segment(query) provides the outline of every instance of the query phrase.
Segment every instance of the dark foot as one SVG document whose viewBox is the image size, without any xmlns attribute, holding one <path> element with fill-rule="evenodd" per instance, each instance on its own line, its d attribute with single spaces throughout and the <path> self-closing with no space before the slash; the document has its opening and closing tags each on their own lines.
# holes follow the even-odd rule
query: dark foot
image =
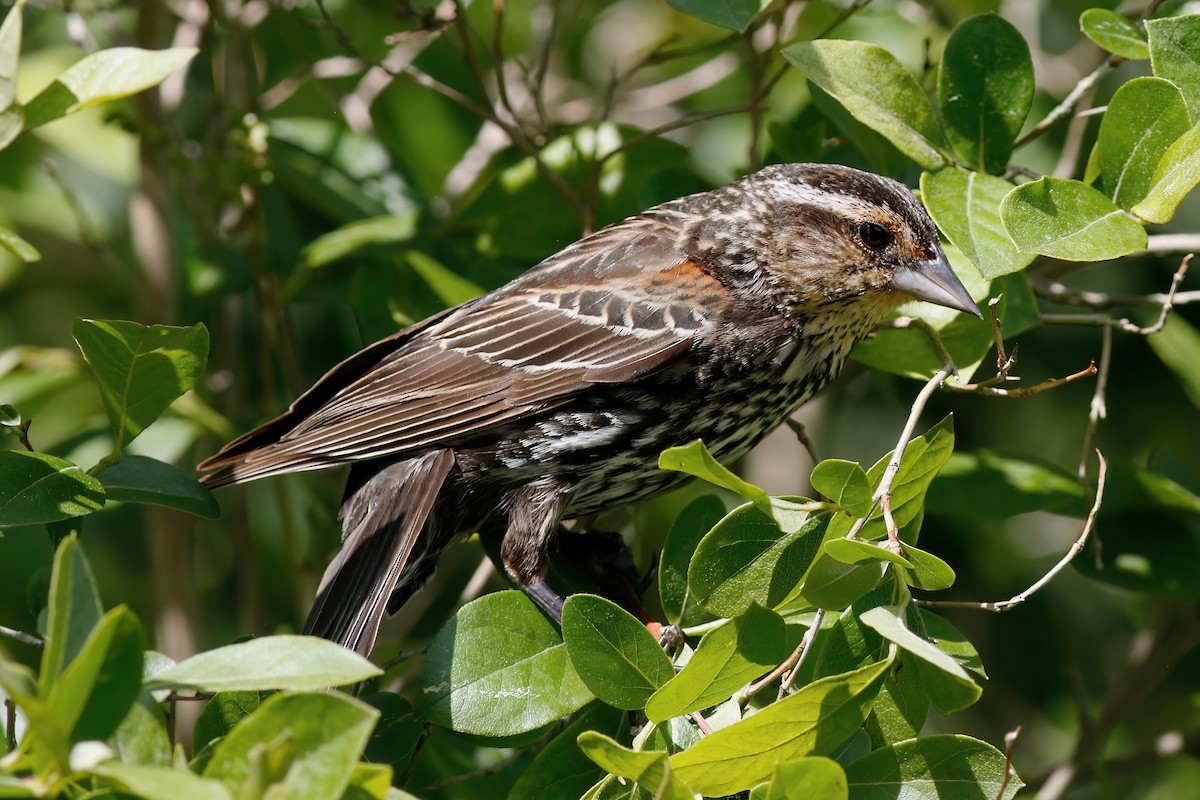
<svg viewBox="0 0 1200 800">
<path fill-rule="evenodd" d="M 563 600 L 543 579 L 521 587 L 530 599 L 537 605 L 557 624 L 561 626 L 563 604 Z"/>
</svg>

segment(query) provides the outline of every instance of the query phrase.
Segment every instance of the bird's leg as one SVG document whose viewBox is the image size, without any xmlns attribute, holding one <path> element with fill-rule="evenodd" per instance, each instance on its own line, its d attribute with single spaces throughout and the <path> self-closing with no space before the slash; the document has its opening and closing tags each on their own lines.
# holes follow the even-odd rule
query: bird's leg
<svg viewBox="0 0 1200 800">
<path fill-rule="evenodd" d="M 564 487 L 557 482 L 544 481 L 526 485 L 512 492 L 508 498 L 508 527 L 501 544 L 500 553 L 507 572 L 524 592 L 557 623 L 561 624 L 563 600 L 545 581 L 548 564 L 547 551 L 557 531 L 564 502 Z"/>
</svg>

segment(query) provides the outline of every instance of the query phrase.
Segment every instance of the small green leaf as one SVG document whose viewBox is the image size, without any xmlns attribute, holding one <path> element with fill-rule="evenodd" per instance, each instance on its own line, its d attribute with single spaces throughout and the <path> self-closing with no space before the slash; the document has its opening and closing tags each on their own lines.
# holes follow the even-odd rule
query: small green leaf
<svg viewBox="0 0 1200 800">
<path fill-rule="evenodd" d="M 948 167 L 934 172 L 923 172 L 920 181 L 921 199 L 929 213 L 950 241 L 966 255 L 980 272 L 989 279 L 1019 271 L 1029 264 L 1036 255 L 1019 251 L 1002 225 L 999 209 L 1001 201 L 1014 188 L 1010 182 L 988 174 Z"/>
<path fill-rule="evenodd" d="M 376 692 L 360 698 L 381 712 L 381 717 L 364 751 L 364 757 L 367 761 L 403 767 L 426 735 L 426 726 L 416 719 L 415 709 L 409 701 L 393 692 Z"/>
<path fill-rule="evenodd" d="M 885 606 L 867 610 L 860 615 L 860 621 L 883 637 L 947 676 L 953 684 L 949 691 L 937 692 L 928 679 L 943 677 L 920 672 L 922 680 L 933 701 L 943 713 L 952 713 L 972 705 L 982 695 L 982 690 L 956 660 L 932 643 L 910 630 L 905 623 L 904 610 L 893 606 Z"/>
<path fill-rule="evenodd" d="M 200 777 L 187 770 L 158 765 L 127 764 L 109 760 L 93 768 L 90 772 L 105 779 L 108 784 L 145 800 L 232 800 L 233 795 L 225 785 L 217 781 Z"/>
<path fill-rule="evenodd" d="M 570 724 L 537 753 L 509 791 L 508 800 L 524 800 L 529 797 L 544 800 L 577 800 L 602 776 L 602 771 L 583 751 L 576 740 L 585 732 L 592 731 L 615 737 L 628 730 L 626 714 L 602 703 L 595 703 L 584 711 L 574 716 Z"/>
<path fill-rule="evenodd" d="M 655 692 L 645 707 L 647 717 L 653 722 L 659 722 L 711 706 L 728 699 L 747 683 L 769 671 L 787 656 L 788 647 L 783 620 L 777 614 L 752 604 L 744 614 L 728 621 L 705 635 L 683 670 Z"/>
<path fill-rule="evenodd" d="M 104 615 L 96 625 L 75 658 L 65 667 L 57 681 L 49 689 L 47 708 L 62 725 L 70 730 L 72 742 L 108 739 L 117 729 L 129 709 L 137 699 L 141 686 L 143 642 L 142 629 L 135 616 L 126 607 L 118 607 Z"/>
<path fill-rule="evenodd" d="M 191 327 L 149 326 L 123 321 L 75 320 L 72 333 L 83 354 L 95 373 L 117 442 L 117 452 L 157 419 L 173 401 L 193 387 L 207 360 L 209 345 L 208 331 L 201 323 Z"/>
<path fill-rule="evenodd" d="M 209 519 L 220 517 L 220 508 L 212 494 L 191 475 L 175 466 L 152 458 L 126 454 L 117 463 L 100 471 L 97 475 L 109 500 L 156 505 L 179 510 Z"/>
<path fill-rule="evenodd" d="M 307 268 L 318 268 L 357 254 L 363 249 L 377 245 L 393 245 L 410 240 L 416 235 L 418 216 L 414 210 L 402 213 L 373 217 L 348 223 L 311 241 L 301 252 L 301 259 Z"/>
<path fill-rule="evenodd" d="M 150 51 L 129 47 L 119 47 L 99 51 L 88 55 L 62 73 L 55 81 L 26 104 L 26 129 L 30 130 L 62 117 L 92 106 L 129 96 L 157 85 L 194 57 L 199 50 L 192 48 L 175 48 L 158 51 Z"/>
<path fill-rule="evenodd" d="M 976 648 L 955 626 L 943 617 L 921 608 L 916 610 L 925 628 L 926 633 L 937 647 L 951 656 L 965 669 L 986 679 L 988 676 Z"/>
<path fill-rule="evenodd" d="M 891 550 L 873 543 L 842 538 L 834 538 L 825 542 L 823 549 L 830 557 L 845 564 L 857 564 L 875 561 L 897 564 L 909 568 L 913 566 L 907 559 Z"/>
<path fill-rule="evenodd" d="M 485 293 L 483 288 L 468 280 L 424 253 L 414 250 L 406 253 L 406 259 L 415 272 L 424 280 L 435 295 L 447 306 L 457 306 Z"/>
<path fill-rule="evenodd" d="M 1132 212 L 1140 218 L 1149 222 L 1163 224 L 1172 220 L 1180 203 L 1200 181 L 1200 123 L 1197 123 L 1167 148 L 1154 171 L 1148 192 L 1144 200 L 1133 207 Z M 1200 96 L 1194 100 L 1200 102 Z"/>
<path fill-rule="evenodd" d="M 890 52 L 876 45 L 855 41 L 823 39 L 791 45 L 782 51 L 786 59 L 811 81 L 833 96 L 858 120 L 883 135 L 902 152 L 925 169 L 936 170 L 946 163 L 943 134 L 929 99 L 918 83 Z"/>
<path fill-rule="evenodd" d="M 940 591 L 951 587 L 955 580 L 955 574 L 952 568 L 940 558 L 909 544 L 902 544 L 906 556 L 913 566 L 905 571 L 907 583 L 912 586 L 919 589 L 929 591 Z"/>
<path fill-rule="evenodd" d="M 0 246 L 6 249 L 26 263 L 34 263 L 41 259 L 40 252 L 16 233 L 4 226 L 0 225 Z M 5 138 L 5 123 L 3 114 L 0 114 L 0 143 Z"/>
<path fill-rule="evenodd" d="M 630 798 L 640 797 L 647 793 L 652 797 L 664 800 L 693 800 L 694 794 L 674 773 L 665 751 L 645 751 L 626 748 L 607 736 L 589 730 L 579 736 L 578 743 L 583 753 L 613 775 L 635 782 L 630 788 Z M 589 794 L 585 797 L 603 798 L 607 800 L 625 795 L 607 793 Z"/>
<path fill-rule="evenodd" d="M 71 664 L 81 651 L 104 613 L 93 573 L 76 535 L 71 533 L 60 544 L 56 552 L 51 576 L 47 622 L 46 645 L 42 655 L 38 695 L 44 699 L 49 696 L 63 670 Z"/>
<path fill-rule="evenodd" d="M 16 101 L 16 84 L 23 29 L 23 5 L 13 5 L 9 10 L 0 29 L 0 112 L 8 111 Z"/>
<path fill-rule="evenodd" d="M 267 698 L 257 710 L 239 724 L 217 744 L 203 772 L 203 777 L 221 781 L 229 790 L 242 796 L 293 797 L 340 797 L 347 785 L 379 715 L 377 711 L 364 703 L 342 694 L 321 692 L 310 694 L 278 694 Z"/>
<path fill-rule="evenodd" d="M 1011 800 L 1025 784 L 1014 775 L 1006 781 L 1007 764 L 1005 755 L 988 744 L 962 735 L 933 735 L 913 739 L 877 749 L 847 765 L 845 769 L 852 800 L 886 797 L 898 800 L 926 800 L 930 798 L 977 797 L 1001 800 Z"/>
<path fill-rule="evenodd" d="M 184 688 L 210 692 L 269 690 L 309 691 L 352 684 L 381 674 L 380 669 L 360 655 L 327 640 L 311 636 L 278 635 L 264 637 L 222 647 L 195 655 L 157 674 L 146 684 L 148 688 Z"/>
<path fill-rule="evenodd" d="M 16 428 L 21 426 L 23 422 L 22 418 L 18 410 L 10 404 L 0 404 L 0 428 Z"/>
<path fill-rule="evenodd" d="M 826 757 L 810 756 L 779 764 L 776 768 L 765 800 L 848 800 L 848 786 L 845 772 L 839 763 Z"/>
<path fill-rule="evenodd" d="M 715 459 L 701 440 L 695 440 L 687 445 L 669 448 L 659 455 L 659 469 L 682 472 L 702 479 L 717 486 L 728 489 L 747 498 L 766 513 L 770 514 L 770 496 L 762 489 L 743 480 L 721 464 Z"/>
<path fill-rule="evenodd" d="M 997 174 L 1005 169 L 1015 140 L 1031 107 L 1034 91 L 1034 75 L 1028 44 L 1012 24 L 993 14 L 981 14 L 968 18 L 956 27 L 948 40 L 938 74 L 938 102 L 948 141 L 969 168 Z"/>
<path fill-rule="evenodd" d="M 1146 24 L 1152 69 L 1155 76 L 1171 81 L 1183 91 L 1193 124 L 1200 122 L 1200 13 L 1149 20 Z"/>
<path fill-rule="evenodd" d="M 1140 28 L 1127 18 L 1108 9 L 1093 8 L 1084 11 L 1080 17 L 1080 28 L 1087 37 L 1106 51 L 1130 60 L 1141 60 L 1150 58 L 1150 51 L 1146 35 Z"/>
<path fill-rule="evenodd" d="M 492 592 L 464 606 L 440 631 L 428 647 L 424 686 L 417 712 L 424 719 L 456 731 L 487 736 L 510 736 L 540 728 L 586 705 L 593 697 L 572 665 L 567 652 L 552 624 L 520 591 Z"/>
<path fill-rule="evenodd" d="M 1004 227 L 1019 249 L 1069 261 L 1094 261 L 1111 259 L 1145 250 L 1147 237 L 1145 229 L 1132 217 L 1099 191 L 1079 181 L 1045 177 L 1016 188 L 1001 202 L 1000 211 Z"/>
<path fill-rule="evenodd" d="M 668 0 L 669 5 L 681 12 L 698 19 L 744 34 L 751 23 L 763 8 L 768 4 L 770 0 Z"/>
<path fill-rule="evenodd" d="M 706 796 L 722 796 L 746 790 L 769 778 L 778 764 L 813 755 L 829 755 L 863 724 L 892 660 L 888 659 L 842 675 L 833 676 L 813 682 L 786 698 L 765 708 L 737 723 L 707 736 L 694 746 L 671 757 L 671 763 L 680 777 L 695 791 Z"/>
<path fill-rule="evenodd" d="M 1146 77 L 1133 79 L 1121 86 L 1111 99 L 1101 122 L 1096 147 L 1096 154 L 1104 188 L 1120 207 L 1130 209 L 1143 200 L 1152 187 L 1152 180 L 1157 167 L 1170 145 L 1187 132 L 1189 125 L 1187 109 L 1182 94 L 1178 88 L 1166 80 Z"/>
<path fill-rule="evenodd" d="M 784 601 L 803 577 L 819 548 L 822 536 L 830 518 L 828 513 L 813 515 L 793 533 L 786 533 L 770 518 L 753 505 L 746 504 L 732 511 L 703 538 L 695 550 L 688 572 L 690 593 L 697 603 L 718 616 L 733 617 L 743 613 L 754 603 L 773 609 Z"/>
<path fill-rule="evenodd" d="M 209 743 L 226 735 L 242 720 L 258 709 L 265 696 L 261 691 L 219 691 L 210 699 L 196 721 L 193 734 L 193 752 L 199 753 Z"/>
<path fill-rule="evenodd" d="M 140 700 L 132 705 L 112 738 L 113 748 L 122 762 L 129 764 L 140 764 L 166 766 L 171 765 L 171 744 L 168 738 L 162 713 L 152 699 L 144 695 Z"/>
<path fill-rule="evenodd" d="M 883 562 L 873 560 L 862 564 L 850 565 L 837 560 L 823 552 L 813 562 L 799 591 L 799 597 L 812 606 L 829 610 L 840 610 L 850 605 L 877 586 L 887 570 Z M 826 542 L 834 540 L 827 533 Z"/>
<path fill-rule="evenodd" d="M 48 454 L 16 450 L 0 452 L 0 527 L 50 523 L 92 513 L 104 506 L 105 492 L 100 482 L 72 463 Z"/>
<path fill-rule="evenodd" d="M 634 617 L 610 601 L 594 595 L 577 594 L 567 598 L 562 611 L 562 631 L 568 654 L 576 671 L 596 698 L 619 709 L 641 710 L 653 693 L 675 675 L 671 662 L 648 629 Z"/>
<path fill-rule="evenodd" d="M 868 483 L 866 473 L 858 463 L 837 459 L 827 459 L 815 464 L 810 480 L 814 490 L 846 509 L 856 516 L 863 516 L 868 512 L 872 501 L 870 487 Z"/>
<path fill-rule="evenodd" d="M 726 513 L 725 505 L 716 496 L 706 495 L 696 499 L 681 511 L 669 531 L 663 547 L 659 568 L 659 589 L 661 601 L 667 620 L 674 624 L 680 624 L 691 601 L 687 579 L 688 567 L 699 542 Z"/>
</svg>

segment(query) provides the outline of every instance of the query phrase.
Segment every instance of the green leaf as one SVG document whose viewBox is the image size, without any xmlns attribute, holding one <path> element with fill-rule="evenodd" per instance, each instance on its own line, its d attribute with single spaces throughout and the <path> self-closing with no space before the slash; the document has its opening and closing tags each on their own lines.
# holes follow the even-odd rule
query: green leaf
<svg viewBox="0 0 1200 800">
<path fill-rule="evenodd" d="M 745 32 L 758 14 L 768 4 L 770 0 L 668 0 L 669 5 L 681 12 L 698 19 L 741 33 Z"/>
<path fill-rule="evenodd" d="M 377 692 L 361 697 L 364 701 L 380 711 L 381 717 L 363 754 L 366 760 L 382 764 L 401 765 L 408 761 L 425 735 L 425 725 L 416 719 L 415 710 L 409 701 L 393 692 Z"/>
<path fill-rule="evenodd" d="M 857 564 L 874 561 L 897 564 L 909 568 L 913 566 L 905 557 L 887 548 L 873 543 L 842 538 L 834 538 L 824 542 L 823 549 L 830 557 L 845 564 Z"/>
<path fill-rule="evenodd" d="M 674 773 L 665 751 L 640 751 L 625 747 L 609 737 L 589 730 L 579 736 L 578 743 L 582 751 L 602 768 L 616 776 L 634 781 L 635 787 L 649 793 L 651 797 L 667 800 L 693 800 L 694 794 Z M 584 797 L 593 796 L 607 798 L 623 795 L 599 794 L 589 794 Z M 643 797 L 643 792 L 632 792 L 629 797 Z"/>
<path fill-rule="evenodd" d="M 49 523 L 89 514 L 104 506 L 105 492 L 100 482 L 70 462 L 47 454 L 15 450 L 0 452 L 0 527 Z"/>
<path fill-rule="evenodd" d="M 1150 51 L 1145 33 L 1129 19 L 1110 10 L 1101 8 L 1093 8 L 1084 11 L 1080 17 L 1080 27 L 1085 36 L 1107 51 L 1130 60 L 1141 60 L 1150 58 Z"/>
<path fill-rule="evenodd" d="M 171 765 L 171 744 L 168 738 L 162 713 L 150 696 L 144 696 L 137 702 L 133 703 L 114 735 L 112 740 L 113 748 L 122 762 L 129 764 L 140 764 L 166 766 Z"/>
<path fill-rule="evenodd" d="M 100 471 L 97 476 L 109 500 L 156 505 L 179 510 L 209 519 L 220 517 L 220 508 L 210 492 L 187 472 L 173 465 L 149 457 L 126 454 L 115 464 Z"/>
<path fill-rule="evenodd" d="M 963 668 L 984 678 L 988 677 L 986 671 L 975 647 L 955 626 L 943 617 L 927 610 L 918 608 L 917 612 L 932 643 L 955 659 Z"/>
<path fill-rule="evenodd" d="M 210 699 L 197 719 L 193 730 L 192 751 L 198 753 L 209 743 L 226 735 L 242 720 L 258 709 L 265 695 L 258 691 L 219 691 Z"/>
<path fill-rule="evenodd" d="M 93 573 L 76 535 L 71 533 L 60 544 L 56 552 L 51 577 L 47 618 L 46 645 L 42 655 L 38 695 L 44 699 L 49 696 L 63 669 L 70 665 L 80 653 L 104 613 Z"/>
<path fill-rule="evenodd" d="M 813 561 L 798 595 L 811 606 L 828 610 L 842 610 L 876 587 L 886 572 L 886 566 L 881 561 L 871 561 L 856 565 L 848 565 L 827 554 L 823 553 Z M 827 533 L 826 542 L 831 541 L 833 537 Z"/>
<path fill-rule="evenodd" d="M 712 706 L 727 699 L 749 682 L 769 671 L 786 657 L 789 650 L 783 620 L 777 614 L 752 604 L 745 613 L 706 633 L 683 670 L 655 692 L 645 707 L 647 717 L 654 723 Z"/>
<path fill-rule="evenodd" d="M 927 505 L 931 511 L 967 518 L 1004 519 L 1020 514 L 1044 510 L 1052 513 L 1082 516 L 1086 510 L 1084 491 L 1073 473 L 1056 465 L 1023 455 L 1001 453 L 990 450 L 978 450 L 973 452 L 953 454 L 929 487 Z M 1153 346 L 1156 337 L 1148 337 Z M 1200 360 L 1200 342 L 1196 356 Z"/>
<path fill-rule="evenodd" d="M 1021 129 L 1032 103 L 1034 91 L 1034 75 L 1028 44 L 1012 24 L 993 14 L 980 14 L 964 21 L 955 28 L 948 40 L 938 74 L 938 101 L 947 139 L 966 166 L 979 171 L 998 173 L 1006 169 L 1014 142 Z"/>
<path fill-rule="evenodd" d="M 417 713 L 430 722 L 462 732 L 488 736 L 509 736 L 537 729 L 581 708 L 593 697 L 575 670 L 551 622 L 519 591 L 491 593 L 464 606 L 439 632 L 428 648 L 424 686 Z"/>
<path fill-rule="evenodd" d="M 1068 261 L 1093 261 L 1106 260 L 1145 250 L 1147 236 L 1143 226 L 1099 191 L 1079 181 L 1044 177 L 1016 188 L 1001 202 L 1000 213 L 1005 229 L 1022 252 L 1034 252 Z"/>
<path fill-rule="evenodd" d="M 0 246 L 14 254 L 25 263 L 34 263 L 41 259 L 40 252 L 16 233 L 4 226 L 0 225 Z M 0 141 L 2 141 L 5 135 L 4 115 L 0 113 Z"/>
<path fill-rule="evenodd" d="M 693 501 L 680 512 L 666 537 L 659 566 L 659 592 L 666 619 L 673 624 L 679 624 L 691 602 L 687 580 L 687 573 L 693 555 L 700 541 L 726 513 L 725 505 L 714 495 L 705 495 Z"/>
<path fill-rule="evenodd" d="M 899 668 L 886 676 L 871 713 L 864 725 L 873 746 L 877 748 L 915 737 L 920 733 L 927 719 L 931 703 L 914 666 L 916 659 L 905 654 L 901 658 Z"/>
<path fill-rule="evenodd" d="M 157 51 L 150 51 L 129 47 L 118 47 L 92 53 L 70 67 L 26 105 L 25 112 L 26 117 L 25 128 L 31 130 L 54 120 L 92 106 L 129 96 L 157 85 L 194 57 L 199 50 L 192 48 L 175 48 Z"/>
<path fill-rule="evenodd" d="M 769 778 L 778 764 L 813 755 L 829 755 L 864 723 L 881 682 L 893 662 L 889 659 L 842 675 L 833 676 L 813 682 L 786 698 L 733 725 L 707 736 L 691 748 L 671 757 L 671 763 L 680 777 L 695 791 L 706 796 L 720 796 L 746 790 Z"/>
<path fill-rule="evenodd" d="M 418 251 L 409 251 L 406 255 L 406 259 L 415 272 L 422 277 L 436 296 L 447 306 L 457 306 L 485 293 L 484 289 L 441 264 L 426 254 Z"/>
<path fill-rule="evenodd" d="M 562 633 L 571 663 L 590 691 L 601 701 L 619 709 L 640 710 L 652 694 L 675 675 L 672 663 L 648 629 L 628 612 L 606 599 L 594 595 L 577 594 L 567 598 L 562 611 Z"/>
<path fill-rule="evenodd" d="M 412 210 L 402 213 L 373 217 L 348 223 L 311 241 L 300 253 L 305 267 L 317 268 L 358 254 L 361 250 L 378 245 L 393 245 L 411 240 L 417 233 L 418 213 Z"/>
<path fill-rule="evenodd" d="M 1025 784 L 1014 775 L 1005 786 L 1006 759 L 1004 755 L 990 745 L 967 736 L 955 735 L 934 735 L 909 740 L 878 749 L 844 767 L 852 800 L 872 800 L 883 796 L 897 800 L 928 800 L 932 798 L 978 797 L 1011 800 Z"/>
<path fill-rule="evenodd" d="M 848 788 L 847 779 L 843 769 L 837 762 L 825 757 L 811 756 L 780 764 L 776 767 L 765 800 L 848 800 Z"/>
<path fill-rule="evenodd" d="M 982 275 L 990 279 L 1020 271 L 1032 261 L 1034 254 L 1020 252 L 1005 230 L 1000 217 L 1000 203 L 1014 187 L 1008 181 L 983 173 L 948 167 L 934 172 L 923 172 L 920 179 L 921 199 L 932 217 L 950 241 L 966 255 Z"/>
<path fill-rule="evenodd" d="M 771 498 L 764 490 L 745 481 L 718 462 L 711 454 L 701 440 L 695 440 L 687 445 L 669 448 L 663 451 L 659 458 L 659 469 L 683 472 L 739 494 L 748 499 L 767 514 L 771 513 Z"/>
<path fill-rule="evenodd" d="M 944 140 L 940 126 L 929 99 L 911 74 L 886 50 L 876 45 L 855 41 L 824 39 L 790 45 L 781 53 L 809 80 L 838 100 L 855 118 L 884 136 L 902 152 L 925 169 L 935 170 L 945 165 Z"/>
<path fill-rule="evenodd" d="M 0 112 L 9 110 L 16 101 L 16 85 L 23 27 L 23 7 L 15 4 L 9 10 L 0 29 Z"/>
<path fill-rule="evenodd" d="M 201 323 L 191 327 L 151 326 L 122 321 L 76 320 L 72 326 L 72 333 L 83 354 L 95 373 L 117 442 L 117 453 L 158 418 L 176 398 L 193 388 L 207 361 L 209 342 L 208 331 Z"/>
<path fill-rule="evenodd" d="M 863 516 L 868 512 L 872 502 L 871 491 L 865 472 L 858 463 L 837 459 L 827 459 L 815 464 L 810 480 L 814 490 L 846 509 L 856 516 Z"/>
<path fill-rule="evenodd" d="M 1193 124 L 1200 122 L 1200 13 L 1150 20 L 1146 22 L 1151 62 L 1154 75 L 1172 82 L 1183 91 Z"/>
<path fill-rule="evenodd" d="M 1146 339 L 1151 348 L 1167 368 L 1174 374 L 1181 388 L 1193 405 L 1200 409 L 1200 331 L 1176 313 L 1168 317 L 1162 330 Z"/>
<path fill-rule="evenodd" d="M 531 797 L 540 800 L 577 800 L 602 774 L 600 768 L 586 756 L 576 740 L 586 731 L 597 731 L 608 736 L 617 736 L 628 727 L 625 714 L 602 703 L 596 703 L 573 718 L 572 723 L 540 750 L 513 785 L 508 795 L 509 800 L 524 800 Z"/>
<path fill-rule="evenodd" d="M 50 686 L 46 707 L 62 725 L 71 730 L 71 741 L 106 740 L 114 733 L 137 698 L 141 687 L 143 642 L 142 629 L 135 616 L 126 607 L 118 607 L 104 615 L 96 625 L 75 658 L 63 670 L 60 677 Z"/>
<path fill-rule="evenodd" d="M 22 418 L 18 410 L 14 407 L 8 404 L 0 404 L 0 428 L 17 428 L 21 426 L 23 422 Z"/>
<path fill-rule="evenodd" d="M 1149 222 L 1163 224 L 1172 220 L 1179 205 L 1200 180 L 1200 123 L 1197 123 L 1167 148 L 1154 171 L 1149 190 L 1144 200 L 1133 207 L 1132 212 L 1140 218 Z M 1200 102 L 1200 98 L 1196 98 L 1194 102 Z"/>
<path fill-rule="evenodd" d="M 1156 78 L 1136 78 L 1122 85 L 1111 99 L 1101 122 L 1096 147 L 1096 154 L 1104 188 L 1120 208 L 1131 209 L 1143 200 L 1151 189 L 1156 168 L 1172 143 L 1188 131 L 1189 125 L 1187 109 L 1181 91 L 1167 80 Z"/>
<path fill-rule="evenodd" d="M 939 675 L 919 669 L 923 666 L 918 663 L 918 671 L 934 703 L 944 713 L 952 713 L 968 707 L 978 700 L 983 692 L 958 661 L 932 643 L 910 630 L 905 623 L 904 609 L 893 606 L 883 606 L 864 611 L 860 616 L 860 622 L 943 674 Z"/>
<path fill-rule="evenodd" d="M 123 790 L 145 800 L 232 800 L 233 795 L 225 785 L 217 781 L 203 778 L 183 769 L 152 765 L 131 764 L 109 761 L 92 768 L 91 772 L 105 779 L 112 787 Z"/>
<path fill-rule="evenodd" d="M 352 684 L 381 674 L 380 669 L 360 655 L 327 640 L 311 636 L 275 635 L 229 645 L 195 655 L 157 674 L 147 682 L 147 688 L 185 688 L 209 692 L 269 690 L 307 691 Z"/>
<path fill-rule="evenodd" d="M 906 579 L 909 585 L 925 591 L 940 591 L 951 587 L 955 580 L 955 574 L 952 568 L 940 558 L 909 544 L 903 544 L 904 553 L 908 560 L 913 564 L 912 568 L 905 570 Z"/>
<path fill-rule="evenodd" d="M 814 514 L 794 532 L 786 533 L 769 517 L 751 503 L 736 508 L 712 528 L 697 546 L 689 568 L 688 579 L 691 595 L 697 603 L 718 616 L 733 617 L 743 613 L 754 603 L 773 609 L 784 601 L 803 577 L 819 548 L 822 536 L 830 518 L 828 513 Z"/>
<path fill-rule="evenodd" d="M 267 798 L 310 797 L 339 797 L 346 787 L 379 715 L 376 710 L 362 702 L 338 693 L 274 694 L 218 743 L 203 773 L 203 777 L 217 779 L 238 796 L 263 796 Z M 272 790 L 265 795 L 259 794 L 269 786 Z"/>
<path fill-rule="evenodd" d="M 891 512 L 896 525 L 901 529 L 923 515 L 925 494 L 931 482 L 948 460 L 954 448 L 953 417 L 948 415 L 923 435 L 915 437 L 908 442 L 893 480 L 891 492 Z M 881 509 L 876 509 L 857 535 L 859 539 L 867 541 L 883 538 L 887 533 Z M 835 517 L 830 524 L 828 538 L 846 536 L 854 524 L 854 520 L 844 517 Z M 892 456 L 890 452 L 868 470 L 868 478 L 872 486 L 878 486 Z"/>
</svg>

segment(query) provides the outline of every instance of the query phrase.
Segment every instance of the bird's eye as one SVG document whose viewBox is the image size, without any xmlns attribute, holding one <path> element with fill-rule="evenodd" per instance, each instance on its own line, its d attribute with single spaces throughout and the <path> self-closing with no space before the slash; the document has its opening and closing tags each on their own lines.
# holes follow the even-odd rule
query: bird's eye
<svg viewBox="0 0 1200 800">
<path fill-rule="evenodd" d="M 892 233 L 884 226 L 874 222 L 864 222 L 859 229 L 859 236 L 864 245 L 872 249 L 882 249 L 892 242 Z"/>
</svg>

